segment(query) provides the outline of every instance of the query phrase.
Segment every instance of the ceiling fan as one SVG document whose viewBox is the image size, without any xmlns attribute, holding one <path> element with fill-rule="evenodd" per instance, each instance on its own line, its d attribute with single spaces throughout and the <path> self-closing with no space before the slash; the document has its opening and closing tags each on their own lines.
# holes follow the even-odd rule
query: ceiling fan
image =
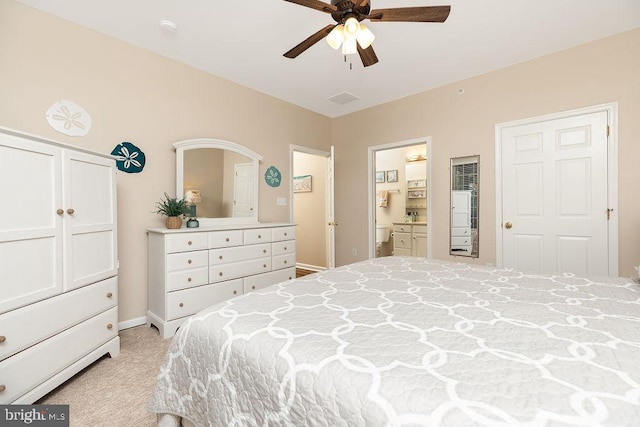
<svg viewBox="0 0 640 427">
<path fill-rule="evenodd" d="M 367 19 L 374 22 L 443 22 L 448 18 L 451 6 L 443 6 L 409 7 L 380 9 L 371 10 L 370 0 L 331 0 L 331 4 L 318 0 L 284 0 L 289 2 L 321 11 L 330 14 L 337 24 L 328 25 L 312 35 L 283 55 L 288 58 L 295 58 L 319 41 L 324 38 L 335 50 L 341 47 L 344 55 L 358 53 L 365 67 L 375 64 L 379 61 L 371 45 L 374 38 L 373 34 L 361 21 Z"/>
</svg>

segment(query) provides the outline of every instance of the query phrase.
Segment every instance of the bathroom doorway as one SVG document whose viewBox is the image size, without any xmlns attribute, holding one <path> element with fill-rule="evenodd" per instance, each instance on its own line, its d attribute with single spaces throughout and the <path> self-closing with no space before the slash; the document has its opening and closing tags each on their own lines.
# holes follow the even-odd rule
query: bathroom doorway
<svg viewBox="0 0 640 427">
<path fill-rule="evenodd" d="M 412 254 L 426 257 L 430 252 L 430 198 L 430 137 L 369 147 L 369 258 L 397 255 L 406 255 L 408 251 L 398 249 L 404 246 L 411 246 L 414 236 L 397 233 L 394 237 L 394 228 L 406 227 L 407 223 L 420 224 L 426 231 L 426 248 Z M 394 242 L 396 237 L 412 241 Z M 423 248 L 425 242 L 421 240 L 417 246 Z"/>
</svg>

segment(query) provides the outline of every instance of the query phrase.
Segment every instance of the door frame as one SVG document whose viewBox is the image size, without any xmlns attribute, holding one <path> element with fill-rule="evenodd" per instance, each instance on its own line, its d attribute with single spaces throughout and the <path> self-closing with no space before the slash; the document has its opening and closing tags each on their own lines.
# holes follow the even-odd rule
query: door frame
<svg viewBox="0 0 640 427">
<path fill-rule="evenodd" d="M 432 182 L 432 138 L 428 136 L 419 138 L 395 142 L 368 147 L 368 248 L 368 259 L 375 259 L 376 249 L 376 199 L 375 162 L 376 152 L 381 151 L 417 145 L 422 144 L 426 144 L 427 192 L 426 202 L 427 206 L 427 257 L 432 256 L 432 241 L 431 237 L 432 233 Z"/>
<path fill-rule="evenodd" d="M 335 204 L 335 196 L 334 171 L 333 162 L 334 154 L 333 145 L 330 152 L 299 145 L 290 144 L 289 154 L 290 188 L 289 192 L 290 208 L 289 219 L 292 224 L 294 220 L 294 197 L 293 188 L 294 152 L 304 153 L 326 158 L 327 162 L 327 174 L 325 208 L 325 223 L 331 228 L 327 231 L 325 244 L 326 248 L 326 268 L 331 269 L 335 267 L 335 225 L 329 225 L 335 222 L 335 214 L 334 210 Z"/>
<path fill-rule="evenodd" d="M 608 230 L 609 276 L 614 277 L 618 276 L 619 253 L 618 248 L 618 145 L 617 141 L 618 129 L 618 102 L 597 105 L 539 116 L 501 123 L 495 125 L 495 150 L 496 212 L 496 266 L 503 267 L 502 226 L 503 221 L 502 214 L 502 158 L 501 154 L 502 138 L 502 129 L 520 126 L 600 112 L 607 112 L 608 120 L 608 141 L 607 154 L 608 179 L 607 190 L 608 208 L 612 209 L 610 218 L 608 222 Z"/>
</svg>

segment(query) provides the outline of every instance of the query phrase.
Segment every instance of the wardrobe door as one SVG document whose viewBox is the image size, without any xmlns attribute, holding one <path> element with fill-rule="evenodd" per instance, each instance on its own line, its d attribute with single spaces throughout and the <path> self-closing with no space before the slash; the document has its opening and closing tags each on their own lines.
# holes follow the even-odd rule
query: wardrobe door
<svg viewBox="0 0 640 427">
<path fill-rule="evenodd" d="M 66 151 L 63 164 L 64 172 L 63 186 L 65 218 L 64 225 L 65 247 L 65 291 L 83 286 L 117 274 L 116 211 L 115 160 L 109 159 L 80 152 Z"/>
<path fill-rule="evenodd" d="M 62 289 L 62 229 L 61 224 L 63 219 L 60 213 L 62 199 L 61 178 L 61 149 L 9 134 L 0 134 L 0 192 L 2 199 L 2 209 L 0 209 L 0 313 L 58 294 Z"/>
</svg>

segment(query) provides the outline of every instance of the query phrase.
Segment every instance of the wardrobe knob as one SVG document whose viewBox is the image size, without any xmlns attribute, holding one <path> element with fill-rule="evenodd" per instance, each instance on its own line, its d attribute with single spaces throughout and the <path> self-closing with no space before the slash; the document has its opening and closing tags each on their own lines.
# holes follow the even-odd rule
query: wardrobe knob
<svg viewBox="0 0 640 427">
<path fill-rule="evenodd" d="M 76 212 L 75 211 L 73 208 L 69 208 L 68 210 L 67 208 L 67 214 L 72 215 Z"/>
<path fill-rule="evenodd" d="M 0 343 L 2 343 L 6 341 L 6 337 L 4 336 L 0 336 Z"/>
<path fill-rule="evenodd" d="M 4 384 L 0 384 L 0 392 L 4 392 L 6 390 L 6 386 Z"/>
<path fill-rule="evenodd" d="M 109 292 L 106 294 L 107 298 L 111 298 L 113 296 L 112 292 Z"/>
<path fill-rule="evenodd" d="M 57 209 L 56 212 L 58 215 L 62 215 L 64 214 L 64 210 L 62 209 Z"/>
</svg>

